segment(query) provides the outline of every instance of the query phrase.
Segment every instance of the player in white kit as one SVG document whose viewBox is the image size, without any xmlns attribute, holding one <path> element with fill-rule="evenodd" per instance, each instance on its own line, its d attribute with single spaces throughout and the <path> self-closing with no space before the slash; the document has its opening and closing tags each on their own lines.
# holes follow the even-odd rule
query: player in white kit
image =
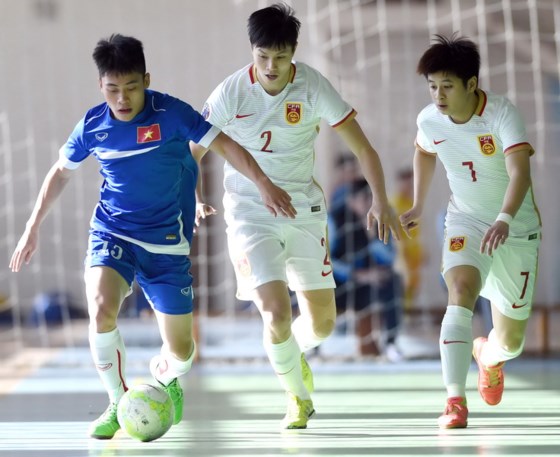
<svg viewBox="0 0 560 457">
<path fill-rule="evenodd" d="M 297 44 L 300 24 L 292 9 L 281 3 L 254 12 L 248 20 L 248 32 L 252 50 L 253 62 L 225 79 L 210 95 L 202 112 L 208 121 L 220 128 L 248 150 L 271 179 L 289 193 L 297 213 L 296 219 L 276 219 L 262 211 L 256 186 L 225 163 L 224 202 L 230 256 L 236 272 L 239 298 L 254 301 L 264 321 L 264 346 L 271 364 L 288 396 L 288 411 L 282 423 L 283 428 L 305 428 L 314 409 L 310 394 L 313 389 L 312 374 L 302 353 L 317 346 L 328 337 L 334 328 L 336 313 L 332 269 L 327 242 L 327 210 L 323 191 L 313 177 L 315 155 L 314 144 L 322 118 L 330 125 L 357 157 L 375 198 L 368 214 L 368 225 L 378 224 L 380 238 L 386 241 L 392 232 L 395 237 L 400 226 L 387 200 L 383 172 L 378 155 L 365 136 L 355 118 L 356 113 L 318 71 L 293 59 Z M 301 314 L 292 322 L 291 302 L 287 286 L 296 293 Z M 194 158 L 201 158 L 206 150 L 198 145 L 192 145 Z M 205 205 L 201 215 L 210 214 L 213 209 Z"/>
<path fill-rule="evenodd" d="M 530 157 L 535 152 L 528 141 L 524 123 L 516 107 L 505 97 L 492 94 L 478 88 L 480 59 L 477 47 L 471 40 L 455 36 L 448 38 L 438 35 L 436 41 L 419 60 L 417 72 L 426 77 L 433 103 L 422 110 L 417 119 L 418 128 L 414 160 L 415 194 L 413 208 L 401 215 L 401 223 L 406 230 L 418 223 L 432 178 L 437 158 L 444 164 L 452 194 L 447 211 L 442 271 L 448 290 L 448 306 L 441 325 L 440 348 L 444 383 L 447 389 L 447 406 L 437 422 L 441 428 L 465 428 L 468 414 L 465 386 L 472 353 L 479 367 L 478 389 L 485 402 L 492 406 L 501 402 L 504 386 L 503 364 L 520 355 L 524 345 L 526 324 L 530 314 L 537 271 L 538 252 L 541 236 L 541 223 L 531 186 Z M 474 305 L 480 294 L 492 302 L 493 328 L 487 337 L 472 338 L 472 320 Z"/>
</svg>

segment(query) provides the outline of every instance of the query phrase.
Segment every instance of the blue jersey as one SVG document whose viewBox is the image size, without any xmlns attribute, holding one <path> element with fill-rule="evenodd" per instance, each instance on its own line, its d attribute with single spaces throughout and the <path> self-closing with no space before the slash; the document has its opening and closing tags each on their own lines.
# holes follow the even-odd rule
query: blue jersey
<svg viewBox="0 0 560 457">
<path fill-rule="evenodd" d="M 100 199 L 94 210 L 91 221 L 91 229 L 108 232 L 118 237 L 142 246 L 150 252 L 172 254 L 188 254 L 192 237 L 196 202 L 195 195 L 198 167 L 190 152 L 189 140 L 208 147 L 220 131 L 209 123 L 188 104 L 176 98 L 146 89 L 145 107 L 132 121 L 124 122 L 113 118 L 108 105 L 104 103 L 89 110 L 85 116 L 77 125 L 60 152 L 60 159 L 66 168 L 77 168 L 89 155 L 94 155 L 100 164 L 100 172 L 104 179 L 100 191 Z"/>
</svg>

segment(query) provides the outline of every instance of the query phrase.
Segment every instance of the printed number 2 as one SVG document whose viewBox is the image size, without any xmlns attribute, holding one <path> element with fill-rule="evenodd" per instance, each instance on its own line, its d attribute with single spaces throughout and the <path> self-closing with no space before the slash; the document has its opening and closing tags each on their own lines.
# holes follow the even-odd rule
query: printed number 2
<svg viewBox="0 0 560 457">
<path fill-rule="evenodd" d="M 473 167 L 474 167 L 474 165 L 472 161 L 467 161 L 462 163 L 463 166 L 467 166 L 471 172 L 472 183 L 477 181 L 476 175 L 476 172 Z"/>
<path fill-rule="evenodd" d="M 261 138 L 265 138 L 265 143 L 263 147 L 262 146 L 261 151 L 266 152 L 272 153 L 274 151 L 270 149 L 267 149 L 271 142 L 272 132 L 270 131 L 265 131 L 261 134 Z"/>
<path fill-rule="evenodd" d="M 323 236 L 321 239 L 321 246 L 326 248 L 326 251 L 325 256 L 323 261 L 323 265 L 326 266 L 331 266 L 331 263 L 329 257 L 329 252 L 327 246 L 326 240 Z"/>
</svg>

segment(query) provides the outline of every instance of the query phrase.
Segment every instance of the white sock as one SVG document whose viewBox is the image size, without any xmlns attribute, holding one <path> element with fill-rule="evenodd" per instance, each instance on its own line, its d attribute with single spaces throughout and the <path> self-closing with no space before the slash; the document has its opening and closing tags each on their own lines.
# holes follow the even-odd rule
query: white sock
<svg viewBox="0 0 560 457">
<path fill-rule="evenodd" d="M 521 353 L 524 346 L 524 340 L 516 352 L 509 352 L 502 347 L 496 336 L 494 329 L 492 329 L 488 336 L 488 341 L 483 347 L 480 358 L 481 361 L 485 366 L 490 367 L 494 366 L 502 362 L 518 357 Z"/>
<path fill-rule="evenodd" d="M 301 399 L 308 400 L 310 397 L 303 383 L 303 379 L 301 365 L 301 351 L 293 335 L 291 335 L 286 341 L 278 344 L 273 344 L 267 341 L 262 342 L 271 364 L 281 384 L 285 390 L 292 393 Z"/>
<path fill-rule="evenodd" d="M 293 322 L 291 327 L 293 336 L 294 336 L 300 348 L 301 352 L 305 352 L 318 346 L 327 338 L 321 338 L 317 336 L 313 330 L 311 321 L 309 319 L 305 319 L 301 316 L 298 316 Z"/>
<path fill-rule="evenodd" d="M 193 349 L 191 354 L 187 360 L 182 360 L 178 359 L 168 351 L 162 347 L 160 355 L 158 359 L 158 365 L 155 371 L 156 380 L 165 386 L 169 385 L 173 380 L 189 372 L 196 354 L 196 347 L 193 341 Z"/>
<path fill-rule="evenodd" d="M 465 388 L 467 376 L 471 362 L 473 344 L 472 333 L 472 319 L 473 313 L 469 310 L 460 306 L 453 306 L 448 306 L 442 322 L 439 342 L 444 383 L 447 389 L 448 397 L 465 397 Z"/>
<path fill-rule="evenodd" d="M 98 373 L 104 386 L 108 393 L 111 402 L 117 402 L 127 390 L 125 378 L 126 353 L 123 340 L 118 329 L 116 327 L 113 331 L 102 333 L 89 332 L 89 337 L 90 347 L 93 359 Z"/>
</svg>

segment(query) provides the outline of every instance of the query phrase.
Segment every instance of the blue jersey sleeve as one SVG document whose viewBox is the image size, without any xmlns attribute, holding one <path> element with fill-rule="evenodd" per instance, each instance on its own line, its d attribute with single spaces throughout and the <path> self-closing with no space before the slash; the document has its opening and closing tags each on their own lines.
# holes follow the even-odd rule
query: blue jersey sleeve
<svg viewBox="0 0 560 457">
<path fill-rule="evenodd" d="M 178 119 L 181 136 L 186 139 L 207 147 L 221 131 L 205 120 L 203 116 L 187 103 L 176 99 L 174 113 Z"/>
<path fill-rule="evenodd" d="M 91 153 L 86 147 L 84 139 L 84 132 L 85 118 L 83 118 L 76 126 L 66 142 L 61 148 L 59 153 L 61 162 L 63 163 L 66 168 L 73 169 L 78 168 L 82 161 L 86 159 Z"/>
</svg>

